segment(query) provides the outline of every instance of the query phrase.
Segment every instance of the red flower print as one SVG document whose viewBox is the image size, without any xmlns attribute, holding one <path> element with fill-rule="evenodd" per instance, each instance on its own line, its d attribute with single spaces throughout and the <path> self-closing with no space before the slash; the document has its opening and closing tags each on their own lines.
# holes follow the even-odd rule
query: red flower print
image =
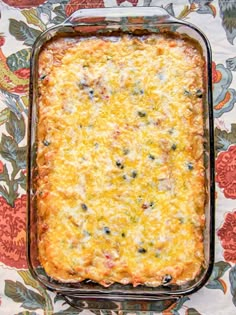
<svg viewBox="0 0 236 315">
<path fill-rule="evenodd" d="M 0 33 L 0 47 L 4 45 L 5 43 L 5 39 L 2 33 Z"/>
<path fill-rule="evenodd" d="M 236 145 L 233 145 L 229 147 L 228 151 L 221 152 L 218 156 L 216 162 L 216 181 L 219 185 L 219 187 L 223 189 L 224 194 L 226 198 L 236 199 Z"/>
<path fill-rule="evenodd" d="M 138 0 L 117 0 L 117 4 L 119 5 L 124 2 L 126 1 L 130 2 L 133 6 L 136 6 L 138 2 Z"/>
<path fill-rule="evenodd" d="M 80 9 L 89 8 L 97 8 L 104 7 L 104 0 L 70 0 L 66 6 L 65 11 L 66 15 L 69 16 L 74 12 Z"/>
<path fill-rule="evenodd" d="M 19 69 L 14 71 L 14 72 L 18 77 L 28 79 L 30 76 L 30 69 L 28 68 L 23 68 Z"/>
<path fill-rule="evenodd" d="M 15 201 L 15 207 L 13 208 L 7 204 L 6 200 L 2 197 L 0 197 L 0 262 L 11 267 L 20 268 L 25 268 L 27 267 L 25 251 L 26 252 L 25 240 L 26 242 L 26 235 L 25 231 L 26 227 L 26 195 L 23 195 Z"/>
<path fill-rule="evenodd" d="M 224 256 L 225 260 L 229 262 L 236 263 L 236 209 L 231 213 L 227 213 L 225 217 L 225 220 L 222 227 L 218 230 L 217 234 L 221 242 L 222 246 L 224 250 Z"/>
<path fill-rule="evenodd" d="M 4 166 L 2 161 L 0 161 L 0 174 L 3 173 L 4 169 Z"/>
<path fill-rule="evenodd" d="M 3 2 L 4 2 L 10 6 L 12 6 L 18 8 L 22 8 L 20 9 L 26 8 L 39 6 L 39 5 L 44 3 L 45 2 L 47 1 L 45 0 L 19 0 L 21 1 L 17 0 L 3 0 Z"/>
</svg>

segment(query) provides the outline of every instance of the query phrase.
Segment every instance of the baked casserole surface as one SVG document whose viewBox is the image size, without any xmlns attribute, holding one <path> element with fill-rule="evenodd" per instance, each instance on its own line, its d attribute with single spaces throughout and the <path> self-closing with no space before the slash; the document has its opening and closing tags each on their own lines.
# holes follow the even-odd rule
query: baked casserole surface
<svg viewBox="0 0 236 315">
<path fill-rule="evenodd" d="M 203 232 L 205 221 L 205 181 L 203 157 L 203 101 L 204 59 L 196 44 L 187 38 L 168 34 L 140 36 L 130 35 L 75 38 L 70 39 L 60 38 L 48 43 L 41 52 L 39 60 L 39 118 L 37 130 L 37 175 L 36 188 L 38 224 L 37 226 L 39 259 L 47 274 L 53 279 L 64 282 L 78 282 L 88 279 L 105 286 L 115 283 L 154 286 L 168 283 L 181 284 L 196 278 L 204 265 Z"/>
</svg>

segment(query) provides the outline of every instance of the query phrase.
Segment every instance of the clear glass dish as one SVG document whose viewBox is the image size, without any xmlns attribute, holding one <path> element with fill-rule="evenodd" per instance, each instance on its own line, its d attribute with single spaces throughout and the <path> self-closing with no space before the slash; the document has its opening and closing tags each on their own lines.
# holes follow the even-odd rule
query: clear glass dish
<svg viewBox="0 0 236 315">
<path fill-rule="evenodd" d="M 214 210 L 215 206 L 214 167 L 214 144 L 212 98 L 211 49 L 208 41 L 202 32 L 194 26 L 186 22 L 180 21 L 169 15 L 163 8 L 155 7 L 133 7 L 129 8 L 88 9 L 76 11 L 62 24 L 52 27 L 40 35 L 33 47 L 31 62 L 30 97 L 30 106 L 28 140 L 28 215 L 27 252 L 29 269 L 34 277 L 45 287 L 63 296 L 68 302 L 81 308 L 108 309 L 116 309 L 117 302 L 122 304 L 118 307 L 133 310 L 140 304 L 147 303 L 149 310 L 158 310 L 185 295 L 190 294 L 200 289 L 207 281 L 211 273 L 214 260 Z M 133 287 L 129 285 L 114 284 L 107 288 L 92 282 L 70 283 L 60 283 L 48 277 L 38 261 L 37 256 L 37 213 L 35 203 L 35 197 L 34 184 L 36 173 L 37 140 L 36 135 L 38 116 L 37 104 L 38 100 L 38 59 L 41 48 L 48 41 L 61 36 L 71 37 L 89 34 L 94 36 L 115 31 L 121 32 L 148 31 L 152 33 L 157 33 L 163 30 L 187 35 L 195 40 L 201 47 L 205 61 L 205 92 L 203 96 L 204 110 L 204 149 L 207 199 L 205 209 L 206 221 L 204 235 L 204 247 L 206 266 L 194 280 L 183 285 L 160 286 L 155 288 L 143 286 Z"/>
</svg>

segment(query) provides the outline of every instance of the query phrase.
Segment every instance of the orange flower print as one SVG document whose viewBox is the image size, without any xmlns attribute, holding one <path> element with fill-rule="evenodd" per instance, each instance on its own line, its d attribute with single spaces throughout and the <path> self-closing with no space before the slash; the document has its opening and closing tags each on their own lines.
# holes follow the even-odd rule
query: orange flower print
<svg viewBox="0 0 236 315">
<path fill-rule="evenodd" d="M 0 233 L 0 262 L 1 262 L 8 266 L 18 268 L 27 268 L 26 257 L 26 235 L 25 231 L 26 227 L 26 195 L 22 195 L 21 197 L 16 199 L 14 208 L 9 205 L 3 197 L 0 197 L 0 226 L 1 224 Z"/>
<path fill-rule="evenodd" d="M 216 160 L 216 182 L 218 183 L 219 187 L 223 189 L 224 194 L 226 198 L 236 199 L 236 145 L 231 145 L 227 151 L 220 152 Z"/>
<path fill-rule="evenodd" d="M 231 213 L 227 213 L 225 217 L 225 220 L 222 226 L 218 231 L 217 234 L 221 242 L 222 246 L 224 250 L 224 259 L 229 262 L 236 263 L 236 209 Z"/>
<path fill-rule="evenodd" d="M 18 8 L 22 8 L 20 9 L 24 8 L 35 7 L 39 5 L 44 3 L 47 0 L 19 0 L 21 1 L 17 0 L 3 0 L 3 2 L 4 2 L 10 6 L 16 7 Z"/>
<path fill-rule="evenodd" d="M 65 11 L 66 15 L 69 16 L 74 12 L 80 9 L 89 8 L 99 8 L 104 7 L 104 0 L 84 0 L 70 0 L 66 6 Z"/>
</svg>

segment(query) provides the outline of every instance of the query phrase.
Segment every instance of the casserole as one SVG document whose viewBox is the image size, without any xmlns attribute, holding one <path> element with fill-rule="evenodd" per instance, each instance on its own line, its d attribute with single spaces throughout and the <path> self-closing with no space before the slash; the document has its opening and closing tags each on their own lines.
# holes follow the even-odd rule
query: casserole
<svg viewBox="0 0 236 315">
<path fill-rule="evenodd" d="M 205 283 L 212 269 L 214 250 L 214 162 L 213 131 L 211 83 L 211 58 L 209 45 L 205 37 L 194 27 L 174 19 L 168 15 L 166 11 L 161 8 L 134 8 L 130 9 L 118 8 L 116 9 L 82 10 L 75 13 L 63 24 L 52 28 L 41 35 L 34 46 L 31 62 L 31 86 L 29 140 L 28 189 L 28 259 L 31 272 L 40 282 L 48 288 L 68 297 L 79 299 L 91 299 L 95 298 L 117 300 L 123 299 L 140 300 L 147 300 L 168 299 L 172 297 L 177 297 L 194 292 Z M 204 261 L 201 265 L 201 270 L 187 281 L 163 282 L 151 283 L 150 288 L 145 281 L 136 283 L 131 281 L 121 284 L 110 282 L 108 289 L 91 281 L 75 282 L 68 281 L 64 278 L 51 277 L 43 268 L 39 267 L 40 248 L 38 240 L 43 234 L 40 225 L 41 216 L 37 215 L 37 208 L 40 208 L 40 198 L 37 183 L 43 183 L 37 178 L 42 178 L 40 164 L 41 157 L 40 153 L 43 148 L 40 143 L 44 141 L 51 142 L 39 137 L 41 130 L 40 109 L 39 105 L 43 97 L 40 93 L 48 93 L 43 87 L 38 93 L 40 86 L 38 76 L 40 69 L 38 59 L 45 43 L 50 41 L 55 43 L 59 37 L 65 38 L 69 43 L 79 36 L 79 44 L 94 37 L 100 40 L 104 36 L 119 34 L 121 45 L 125 35 L 135 34 L 135 36 L 147 36 L 147 40 L 163 37 L 163 30 L 168 34 L 180 34 L 180 38 L 187 36 L 195 42 L 201 48 L 204 68 L 203 91 L 201 102 L 203 106 L 203 136 L 206 143 L 204 150 L 204 188 L 207 192 L 204 209 L 206 220 L 203 233 L 204 241 Z M 143 111 L 137 108 L 140 118 L 144 117 Z M 128 283 L 142 284 L 134 288 Z M 120 169 L 123 164 L 120 160 L 116 166 Z M 41 255 L 41 264 L 45 255 L 44 250 Z M 87 211 L 87 205 L 81 200 L 79 204 L 83 204 Z M 49 202 L 41 212 L 49 206 Z M 35 231 L 40 232 L 38 237 Z"/>
</svg>

